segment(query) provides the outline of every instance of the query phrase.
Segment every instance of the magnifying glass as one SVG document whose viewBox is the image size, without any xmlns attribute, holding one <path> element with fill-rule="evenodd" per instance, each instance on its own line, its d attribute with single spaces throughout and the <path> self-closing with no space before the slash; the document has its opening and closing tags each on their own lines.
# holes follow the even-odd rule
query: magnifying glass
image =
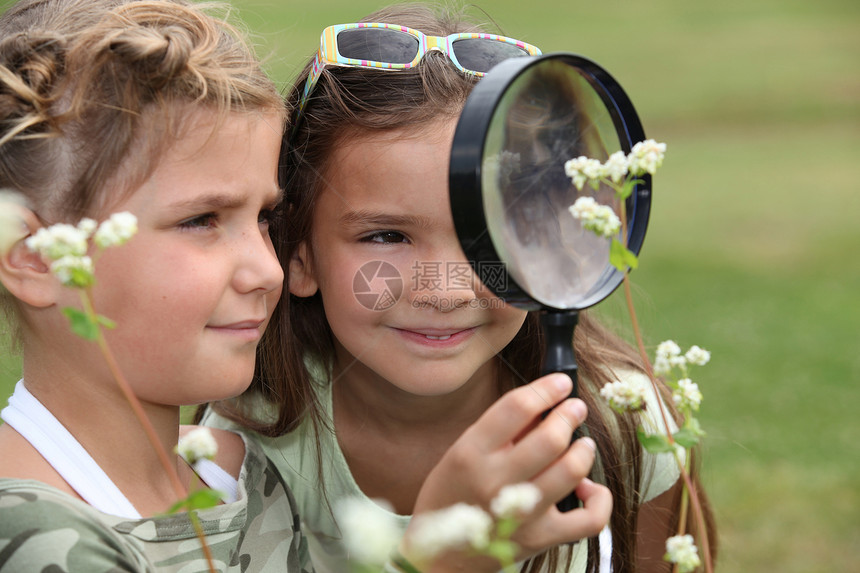
<svg viewBox="0 0 860 573">
<path fill-rule="evenodd" d="M 464 253 L 483 284 L 504 301 L 529 311 L 539 310 L 547 344 L 541 373 L 564 372 L 574 381 L 573 397 L 577 394 L 577 366 L 572 343 L 579 312 L 605 299 L 623 281 L 623 273 L 609 263 L 610 240 L 585 229 L 569 210 L 579 197 L 588 196 L 620 213 L 623 208 L 628 221 L 626 237 L 617 237 L 636 255 L 640 252 L 650 211 L 651 177 L 645 174 L 622 206 L 611 188 L 584 186 L 580 192 L 565 173 L 564 162 L 583 155 L 603 162 L 617 150 L 628 154 L 634 144 L 645 139 L 643 128 L 630 99 L 610 74 L 596 63 L 575 54 L 557 53 L 534 57 L 512 58 L 497 65 L 477 84 L 467 100 L 456 127 L 450 159 L 449 190 L 454 223 Z M 557 504 L 563 512 L 579 505 L 574 495 Z"/>
</svg>

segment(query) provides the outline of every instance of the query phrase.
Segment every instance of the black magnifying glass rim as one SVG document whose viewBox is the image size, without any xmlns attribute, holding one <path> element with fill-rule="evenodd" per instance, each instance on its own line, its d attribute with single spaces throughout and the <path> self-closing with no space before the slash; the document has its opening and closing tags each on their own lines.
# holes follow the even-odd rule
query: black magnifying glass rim
<svg viewBox="0 0 860 573">
<path fill-rule="evenodd" d="M 563 61 L 578 69 L 603 101 L 613 122 L 623 151 L 628 154 L 635 143 L 645 140 L 644 130 L 632 102 L 617 81 L 603 68 L 593 61 L 578 54 L 559 52 L 540 56 L 512 58 L 497 65 L 478 82 L 466 102 L 455 131 L 449 165 L 449 195 L 455 229 L 467 259 L 484 284 L 499 298 L 527 310 L 555 309 L 560 310 L 579 310 L 590 307 L 610 295 L 623 280 L 623 273 L 607 263 L 607 269 L 582 302 L 576 307 L 557 307 L 537 301 L 512 278 L 491 239 L 485 214 L 481 180 L 486 137 L 495 112 L 511 84 L 524 72 L 549 60 Z M 646 173 L 625 204 L 629 214 L 627 246 L 635 255 L 640 253 L 649 218 L 651 199 L 651 177 Z M 493 272 L 491 280 L 484 280 L 486 272 Z"/>
</svg>

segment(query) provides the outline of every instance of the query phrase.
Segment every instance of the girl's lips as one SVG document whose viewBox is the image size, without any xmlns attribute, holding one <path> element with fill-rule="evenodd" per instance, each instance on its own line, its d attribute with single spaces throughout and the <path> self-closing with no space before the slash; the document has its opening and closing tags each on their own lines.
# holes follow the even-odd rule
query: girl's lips
<svg viewBox="0 0 860 573">
<path fill-rule="evenodd" d="M 427 346 L 436 347 L 451 347 L 459 344 L 470 337 L 476 331 L 475 327 L 458 330 L 424 329 L 418 330 L 396 329 L 401 335 L 408 340 Z"/>
<path fill-rule="evenodd" d="M 257 320 L 251 320 L 223 325 L 211 325 L 206 327 L 213 331 L 237 337 L 244 340 L 251 341 L 256 341 L 260 339 L 262 335 L 262 327 L 265 321 Z"/>
</svg>

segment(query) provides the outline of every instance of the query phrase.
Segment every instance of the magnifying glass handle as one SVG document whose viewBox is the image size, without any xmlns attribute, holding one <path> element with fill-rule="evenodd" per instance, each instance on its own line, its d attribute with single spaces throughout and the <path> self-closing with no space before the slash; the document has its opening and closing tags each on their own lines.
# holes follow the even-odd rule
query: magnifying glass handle
<svg viewBox="0 0 860 573">
<path fill-rule="evenodd" d="M 578 322 L 578 311 L 547 310 L 541 313 L 541 323 L 546 339 L 546 349 L 541 374 L 544 375 L 555 372 L 561 372 L 566 374 L 571 378 L 573 385 L 570 397 L 576 397 L 578 390 L 578 369 L 573 349 L 573 337 L 575 328 Z M 565 512 L 580 506 L 580 500 L 572 493 L 556 504 L 560 511 Z M 582 431 L 578 428 L 573 432 L 572 441 L 574 441 L 582 436 Z"/>
</svg>

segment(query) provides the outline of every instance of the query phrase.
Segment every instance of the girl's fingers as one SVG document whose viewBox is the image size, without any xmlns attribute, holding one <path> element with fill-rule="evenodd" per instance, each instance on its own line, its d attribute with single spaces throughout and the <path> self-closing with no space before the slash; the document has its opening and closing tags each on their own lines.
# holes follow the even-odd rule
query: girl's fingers
<svg viewBox="0 0 860 573">
<path fill-rule="evenodd" d="M 522 553 L 519 557 L 523 558 L 542 551 L 549 547 L 596 536 L 608 524 L 613 505 L 612 496 L 608 488 L 584 478 L 576 488 L 577 497 L 582 501 L 582 507 L 563 513 L 552 506 L 539 518 L 524 524 L 514 535 L 512 539 L 520 545 Z"/>
<path fill-rule="evenodd" d="M 565 454 L 571 444 L 571 440 L 575 429 L 581 425 L 587 414 L 586 404 L 580 399 L 567 399 L 548 413 L 544 419 L 517 442 L 508 454 L 511 465 L 517 468 L 529 479 L 543 471 Z M 571 483 L 569 489 L 573 488 L 579 479 Z"/>
<path fill-rule="evenodd" d="M 543 412 L 552 408 L 572 391 L 572 382 L 566 374 L 554 373 L 538 379 L 531 383 L 508 392 L 489 408 L 467 432 L 474 441 L 474 444 L 484 451 L 491 452 L 511 442 Z"/>
<path fill-rule="evenodd" d="M 591 438 L 585 437 L 577 440 L 564 455 L 550 465 L 541 473 L 531 480 L 543 493 L 543 498 L 537 509 L 553 507 L 556 503 L 568 495 L 584 481 L 592 468 L 595 457 L 595 445 Z"/>
</svg>

